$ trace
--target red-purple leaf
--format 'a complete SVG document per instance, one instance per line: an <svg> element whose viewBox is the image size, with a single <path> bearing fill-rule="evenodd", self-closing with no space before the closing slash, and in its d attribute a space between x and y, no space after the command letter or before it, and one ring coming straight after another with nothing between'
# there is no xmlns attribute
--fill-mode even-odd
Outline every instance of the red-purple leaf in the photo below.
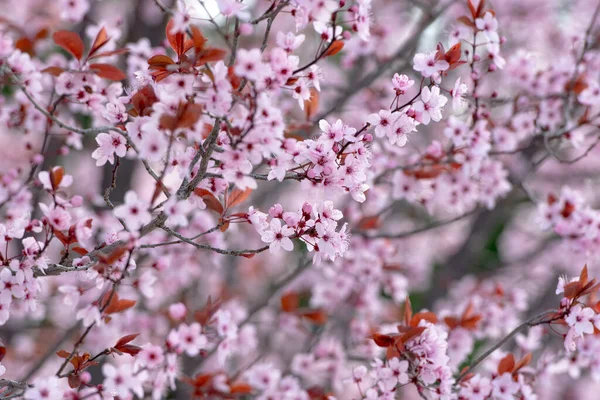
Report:
<svg viewBox="0 0 600 400"><path fill-rule="evenodd" d="M84 50L84 45L82 39L76 33L68 31L62 30L63 31L58 31L53 34L53 39L56 44L64 49L76 58L76 59L81 60Z"/></svg>

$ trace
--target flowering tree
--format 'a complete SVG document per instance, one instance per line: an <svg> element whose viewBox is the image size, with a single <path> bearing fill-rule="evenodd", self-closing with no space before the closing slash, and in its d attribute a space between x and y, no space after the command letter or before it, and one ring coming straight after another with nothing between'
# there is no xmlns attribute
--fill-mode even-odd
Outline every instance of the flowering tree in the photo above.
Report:
<svg viewBox="0 0 600 400"><path fill-rule="evenodd" d="M600 2L596 0L183 0L3 0L0 21L0 344L0 398L5 399L312 399L596 399L600 372L600 307L599 290L600 220L597 165L600 119Z"/></svg>

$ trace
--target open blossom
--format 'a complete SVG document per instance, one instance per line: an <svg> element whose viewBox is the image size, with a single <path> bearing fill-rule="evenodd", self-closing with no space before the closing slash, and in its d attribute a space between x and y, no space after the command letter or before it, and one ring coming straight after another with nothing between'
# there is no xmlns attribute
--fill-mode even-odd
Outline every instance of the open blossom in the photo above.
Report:
<svg viewBox="0 0 600 400"><path fill-rule="evenodd" d="M64 390L60 387L60 383L58 377L52 376L48 378L40 378L36 379L33 383L33 387L29 388L26 390L24 398L28 400L42 400L59 399L63 398Z"/></svg>
<svg viewBox="0 0 600 400"><path fill-rule="evenodd" d="M579 305L575 305L570 311L568 315L565 320L569 326L573 328L578 335L588 334L592 334L594 331L594 327L591 321L595 314L593 310L588 307L584 308Z"/></svg>
<svg viewBox="0 0 600 400"><path fill-rule="evenodd" d="M396 116L392 124L391 128L387 131L387 135L391 144L394 144L401 147L407 143L407 135L411 133L416 130L416 125L415 120L411 117L404 113L400 113L400 114Z"/></svg>
<svg viewBox="0 0 600 400"><path fill-rule="evenodd" d="M427 87L423 87L421 94L421 100L415 103L414 109L417 114L417 120L425 125L429 124L432 120L436 122L440 121L442 117L442 111L444 106L448 100L445 96L440 94L440 89L436 85L431 88Z"/></svg>
<svg viewBox="0 0 600 400"><path fill-rule="evenodd" d="M270 252L277 252L282 248L287 251L293 250L293 243L289 237L293 235L294 231L291 227L287 226L282 226L281 221L275 217L270 224L270 229L264 231L261 238L265 243L270 243L269 248Z"/></svg>
<svg viewBox="0 0 600 400"><path fill-rule="evenodd" d="M105 363L102 367L102 372L105 377L104 385L109 393L111 393L122 398L127 398L132 393L139 398L142 398L144 394L143 384L148 376L147 371L143 370L136 372L134 372L131 364L121 364L118 368L109 363Z"/></svg>
<svg viewBox="0 0 600 400"><path fill-rule="evenodd" d="M247 6L241 2L234 0L217 0L218 7L221 14L227 17L236 17L241 20L246 21L250 17L250 13L245 10Z"/></svg>
<svg viewBox="0 0 600 400"><path fill-rule="evenodd" d="M498 23L494 15L490 12L486 12L482 18L476 18L475 22L477 29L481 30L485 36L490 42L497 43L500 41L499 36L497 32L498 27Z"/></svg>
<svg viewBox="0 0 600 400"><path fill-rule="evenodd" d="M170 31L171 34L181 33L185 33L189 27L191 20L190 10L189 9L188 4L180 0L176 2L178 6L173 14L172 25Z"/></svg>
<svg viewBox="0 0 600 400"><path fill-rule="evenodd" d="M130 191L125 194L125 204L116 207L114 213L115 216L124 220L129 228L137 230L151 221L151 215L148 209L148 204L142 200L138 198L137 192Z"/></svg>
<svg viewBox="0 0 600 400"><path fill-rule="evenodd" d="M90 7L89 0L58 0L58 6L61 11L60 15L62 20L66 20L72 22L80 22L84 18L85 14L89 11Z"/></svg>
<svg viewBox="0 0 600 400"><path fill-rule="evenodd" d="M108 103L106 106L106 110L103 114L104 118L106 118L109 122L114 123L122 123L126 121L128 117L124 104L118 102L113 103Z"/></svg>
<svg viewBox="0 0 600 400"><path fill-rule="evenodd" d="M242 78L246 78L253 81L257 80L262 73L262 57L261 53L259 49L253 49L249 50L241 49L238 51L235 68L235 72L238 76Z"/></svg>
<svg viewBox="0 0 600 400"><path fill-rule="evenodd" d="M436 59L436 52L431 52L427 53L419 53L414 56L413 61L413 68L427 78L439 73L439 72L447 70L449 66L448 62L442 59Z"/></svg>
<svg viewBox="0 0 600 400"><path fill-rule="evenodd" d="M206 347L208 341L206 337L202 332L202 326L198 323L194 323L190 325L184 324L180 325L177 331L178 344L184 352L190 356L194 356L198 355L200 351Z"/></svg>
<svg viewBox="0 0 600 400"><path fill-rule="evenodd" d="M96 166L103 166L107 161L111 164L114 164L114 159L115 155L118 157L124 157L127 149L125 138L119 134L114 132L107 133L101 133L96 136L96 141L99 147L92 153L92 157L96 160Z"/></svg>
<svg viewBox="0 0 600 400"><path fill-rule="evenodd" d="M503 400L510 400L514 399L514 395L519 391L520 387L519 383L515 382L512 377L510 373L505 373L500 376L495 378L491 383L492 387L492 395L494 399Z"/></svg>

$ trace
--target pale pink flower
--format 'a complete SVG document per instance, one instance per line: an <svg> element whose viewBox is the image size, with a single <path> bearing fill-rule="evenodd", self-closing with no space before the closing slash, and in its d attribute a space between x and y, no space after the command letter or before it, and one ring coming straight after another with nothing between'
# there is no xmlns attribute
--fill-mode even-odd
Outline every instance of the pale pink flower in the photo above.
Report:
<svg viewBox="0 0 600 400"><path fill-rule="evenodd" d="M428 53L419 53L414 56L413 61L413 67L416 71L421 72L424 78L430 77L448 69L449 65L447 61L443 60L435 60L437 52L430 52Z"/></svg>

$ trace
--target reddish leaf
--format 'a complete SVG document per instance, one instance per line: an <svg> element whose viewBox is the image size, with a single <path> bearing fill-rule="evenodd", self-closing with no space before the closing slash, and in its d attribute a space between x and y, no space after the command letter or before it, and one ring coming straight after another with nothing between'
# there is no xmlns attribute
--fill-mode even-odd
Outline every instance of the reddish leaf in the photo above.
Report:
<svg viewBox="0 0 600 400"><path fill-rule="evenodd" d="M200 104L196 104L188 103L185 107L183 113L179 116L177 124L177 128L181 129L185 129L192 128L200 118L202 113L203 108Z"/></svg>
<svg viewBox="0 0 600 400"><path fill-rule="evenodd" d="M142 348L138 346L132 345L127 344L122 346L118 349L120 352L128 354L132 356L136 356L142 349Z"/></svg>
<svg viewBox="0 0 600 400"><path fill-rule="evenodd" d="M316 310L307 311L302 313L301 312L302 318L303 317L318 325L322 325L326 323L328 319L328 315L327 314L324 310L320 309Z"/></svg>
<svg viewBox="0 0 600 400"><path fill-rule="evenodd" d="M47 73L54 76L58 76L64 72L64 69L60 68L61 67L50 66L40 71L43 73Z"/></svg>
<svg viewBox="0 0 600 400"><path fill-rule="evenodd" d="M79 388L79 387L81 384L81 380L80 380L78 375L72 373L68 375L68 384L70 388L75 389Z"/></svg>
<svg viewBox="0 0 600 400"><path fill-rule="evenodd" d="M326 57L332 56L338 53L342 50L344 46L344 42L339 40L335 40L328 48L322 56Z"/></svg>
<svg viewBox="0 0 600 400"><path fill-rule="evenodd" d="M148 60L149 68L150 69L162 68L166 68L167 66L175 64L175 62L169 57L165 55L155 55Z"/></svg>
<svg viewBox="0 0 600 400"><path fill-rule="evenodd" d="M230 386L230 393L235 394L248 394L252 393L252 388L249 384L245 383L236 383Z"/></svg>
<svg viewBox="0 0 600 400"><path fill-rule="evenodd" d="M454 329L459 326L459 322L456 318L447 316L447 317L444 318L444 321L446 324L451 330Z"/></svg>
<svg viewBox="0 0 600 400"><path fill-rule="evenodd" d="M131 102L134 108L140 116L145 116L149 115L152 111L152 105L159 100L156 95L152 86L148 85L142 88L135 93L131 98Z"/></svg>
<svg viewBox="0 0 600 400"><path fill-rule="evenodd" d="M56 44L64 49L76 58L76 59L81 60L84 50L84 45L82 39L76 33L68 31L62 30L63 31L58 31L53 34L53 39Z"/></svg>
<svg viewBox="0 0 600 400"><path fill-rule="evenodd" d="M59 166L52 168L52 169L50 173L50 179L52 186L52 187L55 191L59 186L64 176L64 168L63 168Z"/></svg>
<svg viewBox="0 0 600 400"><path fill-rule="evenodd" d="M474 29L476 26L474 22L467 16L462 16L457 19L457 20L467 26Z"/></svg>
<svg viewBox="0 0 600 400"><path fill-rule="evenodd" d="M477 18L477 10L474 5L473 6L472 0L468 0L468 7L470 11L473 18L473 19Z"/></svg>
<svg viewBox="0 0 600 400"><path fill-rule="evenodd" d="M437 323L437 319L436 315L432 312L419 312L412 317L410 321L410 326L416 327L419 323L421 320L425 320L429 322L434 324Z"/></svg>
<svg viewBox="0 0 600 400"><path fill-rule="evenodd" d="M200 66L210 62L216 62L224 59L226 54L225 50L217 48L209 48L202 51L196 62L195 66Z"/></svg>
<svg viewBox="0 0 600 400"><path fill-rule="evenodd" d="M501 375L504 373L508 372L512 372L513 369L515 365L515 362L514 357L512 353L510 353L504 357L500 362L498 366L498 374Z"/></svg>
<svg viewBox="0 0 600 400"><path fill-rule="evenodd" d="M107 265L111 265L113 264L121 258L124 254L128 252L128 249L125 247L119 247L106 256L102 255L103 254L98 255L98 257L103 263Z"/></svg>
<svg viewBox="0 0 600 400"><path fill-rule="evenodd" d="M2 361L6 354L6 347L2 345L0 345L0 362Z"/></svg>
<svg viewBox="0 0 600 400"><path fill-rule="evenodd" d="M583 268L580 274L579 281L581 284L582 285L586 285L588 281L588 274L587 263Z"/></svg>
<svg viewBox="0 0 600 400"><path fill-rule="evenodd" d="M221 227L218 229L222 232L226 232L228 229L230 225L230 222L228 221L224 221L226 222L221 221L220 223L222 223Z"/></svg>
<svg viewBox="0 0 600 400"><path fill-rule="evenodd" d="M136 304L136 300L120 299L116 292L112 297L108 306L104 309L104 313L109 314L119 313L124 311L132 307ZM110 296L109 292L107 292Z"/></svg>
<svg viewBox="0 0 600 400"><path fill-rule="evenodd" d="M56 237L62 242L65 247L71 244L71 239L60 231L57 231L59 230L53 228L53 232Z"/></svg>
<svg viewBox="0 0 600 400"><path fill-rule="evenodd" d="M380 216L374 215L376 216L363 217L359 222L357 226L359 230L370 230L379 228L381 225L381 221L379 217Z"/></svg>
<svg viewBox="0 0 600 400"><path fill-rule="evenodd" d="M96 63L98 64L92 64L89 66L90 70L100 77L111 80L118 81L124 80L126 78L126 74L118 68L112 65L108 64Z"/></svg>
<svg viewBox="0 0 600 400"><path fill-rule="evenodd" d="M182 33L174 33L176 34L171 33L174 23L171 19L166 26L166 36L169 43L172 48L179 57L184 53L184 47L185 35Z"/></svg>
<svg viewBox="0 0 600 400"><path fill-rule="evenodd" d="M224 209L220 202L212 193L205 189L199 188L195 188L194 192L197 196L201 197L204 202L208 208L216 212L221 215L223 213Z"/></svg>
<svg viewBox="0 0 600 400"><path fill-rule="evenodd" d="M424 327L412 327L398 338L396 341L400 341L401 343L405 343L409 341L411 339L415 337L420 335L424 332L426 328Z"/></svg>
<svg viewBox="0 0 600 400"><path fill-rule="evenodd" d="M120 347L132 341L139 336L139 333L135 333L137 334L132 334L121 337L117 342L114 347L118 349Z"/></svg>
<svg viewBox="0 0 600 400"><path fill-rule="evenodd" d="M193 47L194 47L196 55L200 54L207 40L206 39L203 35L201 31L197 26L191 24L190 28L192 36Z"/></svg>
<svg viewBox="0 0 600 400"><path fill-rule="evenodd" d="M477 16L479 17L483 15L484 5L485 7L485 1L487 0L479 0L479 4L477 8Z"/></svg>
<svg viewBox="0 0 600 400"><path fill-rule="evenodd" d="M124 54L129 52L129 49L125 48L120 48L122 49L117 49L109 51L104 52L96 53L92 56L88 56L88 60L90 60L103 57L107 57L115 55L119 55Z"/></svg>
<svg viewBox="0 0 600 400"><path fill-rule="evenodd" d="M68 352L64 350L60 350L56 353L59 357L67 359L70 355L71 353Z"/></svg>
<svg viewBox="0 0 600 400"><path fill-rule="evenodd" d="M293 312L297 310L299 306L299 295L295 292L289 292L281 297L281 306L284 312Z"/></svg>
<svg viewBox="0 0 600 400"><path fill-rule="evenodd" d="M527 353L514 367L512 371L513 375L515 373L522 368L530 364L530 363L532 359L532 355L531 353Z"/></svg>
<svg viewBox="0 0 600 400"><path fill-rule="evenodd" d="M451 65L455 63L460 59L461 55L461 43L459 42L453 46L445 53L444 58L447 62Z"/></svg>
<svg viewBox="0 0 600 400"><path fill-rule="evenodd" d="M578 295L582 288L582 286L580 282L574 281L576 282L571 282L564 286L564 296L571 299Z"/></svg>
<svg viewBox="0 0 600 400"><path fill-rule="evenodd" d="M88 59L94 55L98 50L106 44L109 40L106 29L103 26L98 33L93 43L89 53L88 55Z"/></svg>
<svg viewBox="0 0 600 400"><path fill-rule="evenodd" d="M312 87L310 90L311 95L309 99L304 101L304 109L307 122L308 121L315 116L318 110L319 102L319 93L316 88Z"/></svg>
<svg viewBox="0 0 600 400"><path fill-rule="evenodd" d="M382 347L388 347L392 345L394 341L394 339L392 336L375 333L373 335L373 339L377 346Z"/></svg>
<svg viewBox="0 0 600 400"><path fill-rule="evenodd" d="M86 249L79 246L74 246L76 247L72 247L71 250L72 251L82 256L83 256L89 253L88 252Z"/></svg>
<svg viewBox="0 0 600 400"><path fill-rule="evenodd" d="M198 322L202 325L207 325L213 315L217 312L221 305L221 300L219 299L213 303L211 296L209 296L205 305L199 310L195 312L194 316L197 322Z"/></svg>
<svg viewBox="0 0 600 400"><path fill-rule="evenodd" d="M22 38L17 39L15 43L15 48L19 50L24 53L27 53L32 55L34 51L34 44L29 38L25 37L20 37Z"/></svg>
<svg viewBox="0 0 600 400"><path fill-rule="evenodd" d="M252 189L248 188L247 189L243 191L239 189L235 188L231 193L228 198L227 200L227 204L226 208L230 208L240 204L244 202L249 197L252 192Z"/></svg>
<svg viewBox="0 0 600 400"><path fill-rule="evenodd" d="M410 300L410 299L407 295L406 300L404 306L404 319L405 325L409 325L413 315L412 308Z"/></svg>

